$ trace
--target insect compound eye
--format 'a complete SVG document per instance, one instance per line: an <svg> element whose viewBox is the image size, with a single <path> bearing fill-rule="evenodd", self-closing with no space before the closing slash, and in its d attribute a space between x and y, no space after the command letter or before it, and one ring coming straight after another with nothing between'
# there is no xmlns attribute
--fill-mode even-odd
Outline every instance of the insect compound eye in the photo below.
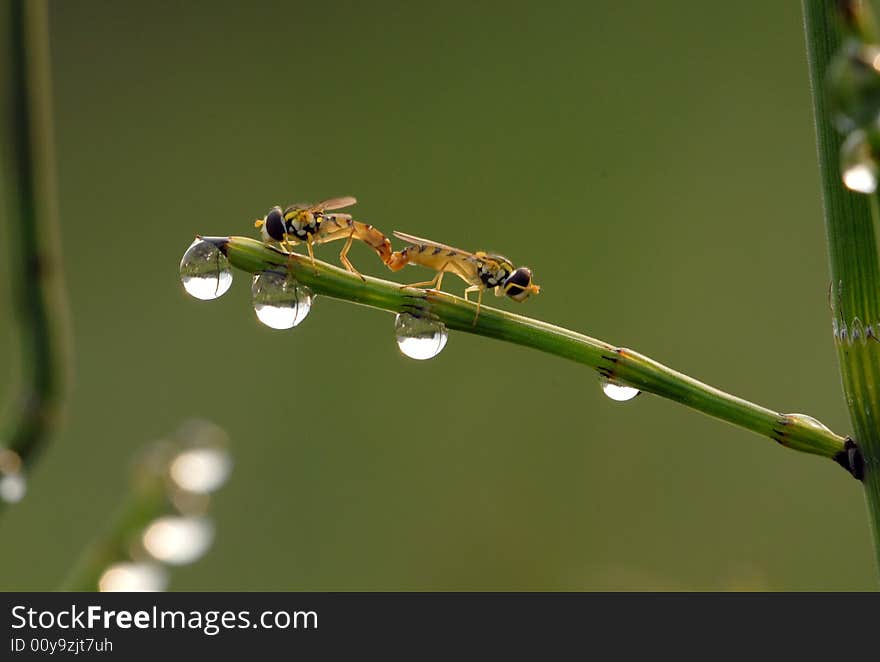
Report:
<svg viewBox="0 0 880 662"><path fill-rule="evenodd" d="M267 214L264 226L267 234L273 239L277 241L284 241L284 224L282 212L280 207L275 207Z"/></svg>
<svg viewBox="0 0 880 662"><path fill-rule="evenodd" d="M513 272L504 282L504 290L508 297L518 302L524 301L531 293L532 273L527 267L520 267Z"/></svg>

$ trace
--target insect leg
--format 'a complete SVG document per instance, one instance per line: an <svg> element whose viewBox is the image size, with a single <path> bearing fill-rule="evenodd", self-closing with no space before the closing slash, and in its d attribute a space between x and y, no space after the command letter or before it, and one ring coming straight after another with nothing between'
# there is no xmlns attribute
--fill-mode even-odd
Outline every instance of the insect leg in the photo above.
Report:
<svg viewBox="0 0 880 662"><path fill-rule="evenodd" d="M475 285L471 285L464 290L464 299L469 302L468 294L472 292L479 291L483 291L481 290L484 289L479 286Z"/></svg>
<svg viewBox="0 0 880 662"><path fill-rule="evenodd" d="M433 279L416 283L401 285L401 290L408 287L419 288L423 288L439 290L442 282L443 276L445 272L443 270L446 265L444 265L438 272Z"/></svg>
<svg viewBox="0 0 880 662"><path fill-rule="evenodd" d="M293 250L293 245L290 243L288 235L285 234L281 242L279 242L283 250L285 250L288 254L288 275L291 271L291 267L292 267L294 251Z"/></svg>
<svg viewBox="0 0 880 662"><path fill-rule="evenodd" d="M313 249L313 238L311 234L307 234L307 248L312 265L316 276L318 275L318 272L315 260Z"/></svg>
<svg viewBox="0 0 880 662"><path fill-rule="evenodd" d="M339 255L339 258L348 271L352 272L361 278L361 280L365 282L365 278L351 263L347 257L347 254L352 244L354 236L354 227L352 224L352 229Z"/></svg>
<svg viewBox="0 0 880 662"><path fill-rule="evenodd" d="M476 326L477 320L479 316L484 289L485 288L480 288L479 291L477 305L476 313L474 319L472 323L473 326Z"/></svg>

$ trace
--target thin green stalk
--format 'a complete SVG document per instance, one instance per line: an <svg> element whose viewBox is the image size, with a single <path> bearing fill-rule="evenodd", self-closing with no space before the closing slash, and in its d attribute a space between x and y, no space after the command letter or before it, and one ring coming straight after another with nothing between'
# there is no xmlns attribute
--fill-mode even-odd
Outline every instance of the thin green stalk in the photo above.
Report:
<svg viewBox="0 0 880 662"><path fill-rule="evenodd" d="M804 0L805 30L817 136L817 141L832 284L833 326L844 391L856 437L864 462L864 485L874 538L877 560L880 565L880 430L880 263L878 259L875 225L880 219L880 208L877 197L852 193L843 186L839 162L841 138L832 126L825 84L826 74L833 55L839 51L841 43L840 27L833 3L826 0Z"/></svg>
<svg viewBox="0 0 880 662"><path fill-rule="evenodd" d="M4 4L0 18L5 54L0 69L3 100L0 157L3 177L15 310L18 319L21 362L20 392L9 414L10 419L0 435L0 450L7 449L0 470L20 463L29 469L49 438L59 419L64 398L68 368L66 299L62 279L55 185L49 66L47 6L44 0L13 0Z"/></svg>
<svg viewBox="0 0 880 662"><path fill-rule="evenodd" d="M308 258L285 253L258 241L244 237L205 237L223 251L233 266L251 273L288 268L293 277L319 294L397 313L408 313L435 318L451 329L498 339L533 348L587 365L607 379L673 400L709 415L753 431L792 449L833 459L849 470L847 438L837 435L810 417L798 414L783 414L736 397L669 368L641 354L538 320L483 306L475 323L476 304L442 292L403 287L397 283L370 277L360 278L334 266L318 261L314 268Z"/></svg>

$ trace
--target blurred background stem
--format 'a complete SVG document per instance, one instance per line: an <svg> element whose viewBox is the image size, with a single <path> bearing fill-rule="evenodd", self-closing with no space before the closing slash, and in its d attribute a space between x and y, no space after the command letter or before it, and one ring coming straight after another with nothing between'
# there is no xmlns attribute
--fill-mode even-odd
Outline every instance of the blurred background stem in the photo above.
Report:
<svg viewBox="0 0 880 662"><path fill-rule="evenodd" d="M2 27L4 55L2 59L3 112L2 135L2 179L15 311L20 352L20 376L17 397L8 409L0 443L0 451L6 449L0 470L11 471L18 465L23 469L31 467L53 432L61 414L68 376L67 311L59 246L59 235L53 142L47 6L45 0L12 0L3 3Z"/></svg>
<svg viewBox="0 0 880 662"><path fill-rule="evenodd" d="M228 436L221 427L204 419L189 419L179 426L176 432L145 447L136 457L127 494L104 531L90 541L58 590L75 591L116 590L163 590L168 582L168 565L184 565L200 558L209 549L213 536L213 528L207 515L213 500L213 493L225 483L232 468L232 459L228 449Z"/></svg>
<svg viewBox="0 0 880 662"><path fill-rule="evenodd" d="M833 56L839 51L842 39L834 3L827 0L804 0L805 29L814 109L832 288L833 327L844 391L856 437L864 459L864 486L873 534L877 560L880 565L880 340L880 267L878 263L875 223L878 219L878 200L875 194L863 195L847 190L842 183L839 156L842 139L831 123L825 82L827 70Z"/></svg>
<svg viewBox="0 0 880 662"><path fill-rule="evenodd" d="M126 559L130 554L137 538L150 523L168 511L168 500L163 484L157 480L149 484L145 481L130 493L114 515L107 531L93 539L57 590L64 591L96 591L102 576L114 564Z"/></svg>

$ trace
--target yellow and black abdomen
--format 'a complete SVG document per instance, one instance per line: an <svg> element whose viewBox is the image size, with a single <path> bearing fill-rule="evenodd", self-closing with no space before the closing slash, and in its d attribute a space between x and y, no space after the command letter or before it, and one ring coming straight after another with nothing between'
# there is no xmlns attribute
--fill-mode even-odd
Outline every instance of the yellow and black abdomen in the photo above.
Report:
<svg viewBox="0 0 880 662"><path fill-rule="evenodd" d="M393 265L389 264L393 271L397 271L407 264L414 264L438 271L444 270L444 266L452 261L460 259L457 251L450 249L446 250L440 247L412 244L394 253Z"/></svg>

